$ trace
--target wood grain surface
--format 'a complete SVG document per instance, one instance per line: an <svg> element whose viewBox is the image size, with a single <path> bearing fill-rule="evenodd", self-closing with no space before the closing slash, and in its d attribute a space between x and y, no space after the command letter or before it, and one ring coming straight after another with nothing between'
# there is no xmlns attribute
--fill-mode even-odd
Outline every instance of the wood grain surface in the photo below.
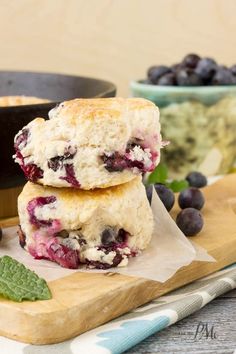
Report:
<svg viewBox="0 0 236 354"><path fill-rule="evenodd" d="M236 23L235 19L236 7L236 0L98 0L22 0L12 1L2 0L0 15L0 36L1 44L0 69L16 69L35 70L70 73L107 79L117 84L119 95L124 96L129 95L129 82L133 79L143 78L148 67L154 64L170 64L178 61L189 52L197 52L202 55L213 56L222 64L233 64L236 60Z"/></svg>
<svg viewBox="0 0 236 354"><path fill-rule="evenodd" d="M144 354L151 353L162 354L166 353L173 354L233 354L236 349L236 290L234 290L221 296L209 303L206 307L160 332L159 332L143 341L140 344L125 352L125 354ZM197 327L199 323L208 324L208 328L214 327L214 331L216 335L215 339L203 337L194 339Z"/></svg>
<svg viewBox="0 0 236 354"><path fill-rule="evenodd" d="M1 219L5 218L4 219L16 216L17 214L17 200L18 196L22 190L23 186L19 187L17 187L4 189L0 189L0 227L1 225Z"/></svg>
<svg viewBox="0 0 236 354"><path fill-rule="evenodd" d="M16 303L1 299L0 304L0 335L30 343L39 344L56 343L75 336L110 320L161 295L221 268L236 261L236 220L235 216L236 194L235 186L236 182L236 174L227 176L215 184L204 189L207 202L204 209L205 226L203 232L194 238L195 242L204 247L218 261L213 263L201 262L194 262L189 266L181 268L173 277L163 284L153 281L114 274L75 273L64 278L49 282L53 297L51 300L45 301ZM71 324L65 326L65 322Z"/></svg>

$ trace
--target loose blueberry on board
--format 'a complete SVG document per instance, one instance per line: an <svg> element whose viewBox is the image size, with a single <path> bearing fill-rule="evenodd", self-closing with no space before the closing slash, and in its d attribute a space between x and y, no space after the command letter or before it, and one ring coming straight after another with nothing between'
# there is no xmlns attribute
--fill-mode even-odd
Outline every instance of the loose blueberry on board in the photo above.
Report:
<svg viewBox="0 0 236 354"><path fill-rule="evenodd" d="M193 208L187 208L183 210L177 215L176 222L176 224L185 235L186 236L194 236L199 233L202 229L204 224L203 219L201 213L197 210Z"/></svg>
<svg viewBox="0 0 236 354"><path fill-rule="evenodd" d="M153 66L149 68L147 74L148 78L151 82L153 84L157 84L158 80L164 75L170 72L172 70L166 66L161 65L159 66Z"/></svg>
<svg viewBox="0 0 236 354"><path fill-rule="evenodd" d="M168 188L165 185L158 183L154 185L156 191L159 197L163 203L167 210L168 211L170 211L171 210L173 206L175 201L175 197L173 192Z"/></svg>
<svg viewBox="0 0 236 354"><path fill-rule="evenodd" d="M196 54L191 53L191 54L186 55L182 61L182 65L185 67L193 69L197 66L198 63L201 58Z"/></svg>
<svg viewBox="0 0 236 354"><path fill-rule="evenodd" d="M188 181L190 187L194 187L199 188L205 187L207 184L207 179L202 173L195 171L193 171L187 175L185 179Z"/></svg>
<svg viewBox="0 0 236 354"><path fill-rule="evenodd" d="M181 209L190 208L194 208L199 210L202 209L203 205L204 205L205 201L204 197L202 193L199 189L194 187L191 187L184 190L179 194L178 201L179 205Z"/></svg>

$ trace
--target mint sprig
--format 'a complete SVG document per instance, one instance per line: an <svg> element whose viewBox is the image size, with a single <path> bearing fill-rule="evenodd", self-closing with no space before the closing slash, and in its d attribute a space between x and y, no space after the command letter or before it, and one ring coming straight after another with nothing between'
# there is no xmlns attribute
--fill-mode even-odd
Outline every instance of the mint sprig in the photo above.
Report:
<svg viewBox="0 0 236 354"><path fill-rule="evenodd" d="M161 162L149 176L146 183L151 184L160 183L165 185L169 188L174 192L180 192L185 189L189 187L189 184L187 180L174 180L170 181L168 178L168 169L166 165L162 163Z"/></svg>
<svg viewBox="0 0 236 354"><path fill-rule="evenodd" d="M21 263L14 259L9 256L4 256L0 258L0 295L14 301L20 302L23 300L29 300L33 301L38 300L47 300L52 298L51 293L45 280L41 278L34 272L27 268Z"/></svg>
<svg viewBox="0 0 236 354"><path fill-rule="evenodd" d="M148 184L162 183L165 184L168 178L168 171L167 166L161 163L160 163L149 176L148 179Z"/></svg>

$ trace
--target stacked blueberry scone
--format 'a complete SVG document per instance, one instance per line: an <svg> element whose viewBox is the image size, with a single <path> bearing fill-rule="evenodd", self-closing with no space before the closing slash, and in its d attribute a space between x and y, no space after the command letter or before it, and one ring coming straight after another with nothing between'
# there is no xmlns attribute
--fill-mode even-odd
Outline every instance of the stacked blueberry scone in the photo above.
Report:
<svg viewBox="0 0 236 354"><path fill-rule="evenodd" d="M138 255L149 243L153 229L153 218L142 181L142 174L153 170L159 162L160 156L161 140L158 108L152 102L142 99L103 98L105 99L77 99L62 103L49 112L49 121L38 117L25 127L15 136L15 159L20 165L29 181L25 186L18 200L18 206L20 222L20 243L34 258L51 260L66 268L77 268L83 264L95 268L107 269L111 267L127 265L129 258Z"/></svg>

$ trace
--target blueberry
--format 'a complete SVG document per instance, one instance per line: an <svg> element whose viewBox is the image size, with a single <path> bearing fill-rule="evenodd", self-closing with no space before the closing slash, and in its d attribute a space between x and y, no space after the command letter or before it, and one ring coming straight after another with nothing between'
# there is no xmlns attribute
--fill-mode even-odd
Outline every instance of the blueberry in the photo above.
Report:
<svg viewBox="0 0 236 354"><path fill-rule="evenodd" d="M65 161L74 157L77 151L77 148L74 146L68 145L70 146L66 147L64 151L64 155L56 156L48 160L48 168L52 169L53 171L57 171L58 169L63 167Z"/></svg>
<svg viewBox="0 0 236 354"><path fill-rule="evenodd" d="M158 80L164 75L170 72L171 72L171 70L170 68L166 66L161 65L159 66L153 66L149 68L147 74L148 78L151 82L153 84L157 84Z"/></svg>
<svg viewBox="0 0 236 354"><path fill-rule="evenodd" d="M197 65L200 59L202 59L196 54L191 54L193 53L186 55L183 60L182 63L183 66L185 67L194 69Z"/></svg>
<svg viewBox="0 0 236 354"><path fill-rule="evenodd" d="M53 170L55 172L61 167L63 167L63 160L64 160L63 156L56 156L48 160L48 168Z"/></svg>
<svg viewBox="0 0 236 354"><path fill-rule="evenodd" d="M57 200L55 196L51 195L52 196L42 197L37 197L30 200L27 205L27 209L29 216L29 220L31 224L39 228L39 227L44 226L51 226L53 221L54 220L49 219L49 220L40 219L39 220L35 214L35 210L38 206L40 208L44 206L45 205L54 203Z"/></svg>
<svg viewBox="0 0 236 354"><path fill-rule="evenodd" d="M178 86L201 86L203 83L201 77L194 72L195 71L189 68L183 68L176 72L176 78Z"/></svg>
<svg viewBox="0 0 236 354"><path fill-rule="evenodd" d="M153 185L147 185L145 186L147 198L151 206L152 195L153 191Z"/></svg>
<svg viewBox="0 0 236 354"><path fill-rule="evenodd" d="M164 86L172 86L176 85L176 78L174 73L170 72L164 75L158 80L157 85Z"/></svg>
<svg viewBox="0 0 236 354"><path fill-rule="evenodd" d="M236 64L234 65L230 68L231 73L235 76L236 76Z"/></svg>
<svg viewBox="0 0 236 354"><path fill-rule="evenodd" d="M79 255L77 250L74 250L67 247L62 244L52 243L47 250L50 261L51 260L57 263L61 266L67 268L73 269L77 269L79 265Z"/></svg>
<svg viewBox="0 0 236 354"><path fill-rule="evenodd" d="M21 149L25 147L27 145L27 141L29 136L29 129L25 128L22 129L20 134L18 133L15 138L14 145L14 147L16 150L19 149L20 144L21 145Z"/></svg>
<svg viewBox="0 0 236 354"><path fill-rule="evenodd" d="M69 236L69 234L67 230L64 229L60 231L55 235L58 237L64 238L68 238Z"/></svg>
<svg viewBox="0 0 236 354"><path fill-rule="evenodd" d="M181 67L182 69L182 65L179 63L175 64L174 63L171 67L171 71L174 73L176 73Z"/></svg>
<svg viewBox="0 0 236 354"><path fill-rule="evenodd" d="M88 265L93 268L100 269L104 269L102 270L108 269L112 267L117 267L120 262L122 261L123 257L118 250L116 253L112 261L112 264L110 264L98 261L90 260L87 259L85 260Z"/></svg>
<svg viewBox="0 0 236 354"><path fill-rule="evenodd" d="M119 254L121 253L117 251L115 257L113 258L112 267L117 267L121 262L123 258L121 254Z"/></svg>
<svg viewBox="0 0 236 354"><path fill-rule="evenodd" d="M203 218L200 212L197 210L193 208L187 208L183 210L177 215L176 223L177 225L186 236L193 236L199 233L202 229L204 222L203 223Z"/></svg>
<svg viewBox="0 0 236 354"><path fill-rule="evenodd" d="M146 79L139 81L144 84L151 85L152 85L152 83L149 79Z"/></svg>
<svg viewBox="0 0 236 354"><path fill-rule="evenodd" d="M137 146L141 147L142 148L141 144L142 140L140 139L132 139L130 140L129 140L126 146L126 152L128 153Z"/></svg>
<svg viewBox="0 0 236 354"><path fill-rule="evenodd" d="M194 171L188 174L185 179L186 179L191 187L201 188L207 185L207 179L202 173Z"/></svg>
<svg viewBox="0 0 236 354"><path fill-rule="evenodd" d="M29 181L33 182L37 182L37 180L43 178L43 174L44 174L42 169L35 164L29 164L25 165L21 165L22 170L24 171L25 175Z"/></svg>
<svg viewBox="0 0 236 354"><path fill-rule="evenodd" d="M206 81L211 80L217 69L217 66L216 61L210 58L202 58L204 59L200 59L196 67L195 72L203 81Z"/></svg>
<svg viewBox="0 0 236 354"><path fill-rule="evenodd" d="M181 209L190 208L194 208L200 210L203 206L205 202L205 201L204 197L202 193L199 189L194 187L191 187L184 190L179 194L178 201L179 205Z"/></svg>
<svg viewBox="0 0 236 354"><path fill-rule="evenodd" d="M169 211L171 210L173 206L175 201L175 197L173 192L168 188L164 185L159 183L154 185L156 191L158 195L165 207L166 207L167 211Z"/></svg>
<svg viewBox="0 0 236 354"><path fill-rule="evenodd" d="M109 172L122 172L127 166L126 162L124 161L124 157L117 152L114 152L114 153L107 155L108 154L103 154L101 157L102 161L103 159L105 169Z"/></svg>
<svg viewBox="0 0 236 354"><path fill-rule="evenodd" d="M69 164L64 164L66 176L64 177L58 177L62 180L64 180L71 184L74 188L80 188L80 186L81 186L79 182L76 178L74 169L74 165L71 163Z"/></svg>
<svg viewBox="0 0 236 354"><path fill-rule="evenodd" d="M129 233L123 229L119 229L118 234L114 237L116 238L116 242L121 243L122 243L126 242L128 237Z"/></svg>
<svg viewBox="0 0 236 354"><path fill-rule="evenodd" d="M227 68L223 66L219 66L212 79L212 82L211 80L212 85L231 85L235 83L235 79L234 76L231 71Z"/></svg>
<svg viewBox="0 0 236 354"><path fill-rule="evenodd" d="M107 228L102 232L101 236L101 240L102 244L106 246L111 245L115 242L115 231L110 227L108 228Z"/></svg>

